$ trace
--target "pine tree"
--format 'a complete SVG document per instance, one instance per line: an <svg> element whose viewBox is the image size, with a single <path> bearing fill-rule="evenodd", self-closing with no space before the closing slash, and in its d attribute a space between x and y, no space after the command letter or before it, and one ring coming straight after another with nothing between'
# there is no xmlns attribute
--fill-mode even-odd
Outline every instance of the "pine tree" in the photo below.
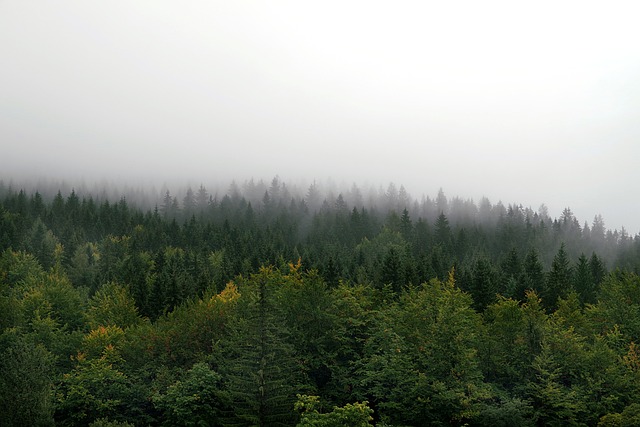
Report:
<svg viewBox="0 0 640 427"><path fill-rule="evenodd" d="M495 269L489 260L484 257L480 257L475 263L473 267L471 282L469 290L473 298L473 302L474 308L479 311L484 311L484 309L495 301L498 290L498 275Z"/></svg>
<svg viewBox="0 0 640 427"><path fill-rule="evenodd" d="M503 261L501 265L502 273L502 287L500 291L504 296L511 297L518 299L523 299L525 289L522 280L522 274L523 270L519 255L516 249L512 248Z"/></svg>
<svg viewBox="0 0 640 427"><path fill-rule="evenodd" d="M525 257L523 265L523 275L521 280L526 291L527 290L531 290L535 291L537 295L542 295L545 293L546 283L542 264L539 259L538 252L532 248ZM524 298L524 294L520 297Z"/></svg>
<svg viewBox="0 0 640 427"><path fill-rule="evenodd" d="M426 253L431 243L431 235L430 228L427 222L420 218L419 218L415 226L415 238L414 249L415 253L420 254Z"/></svg>
<svg viewBox="0 0 640 427"><path fill-rule="evenodd" d="M392 288L396 293L400 291L405 284L401 258L396 248L390 247L385 257L382 266L381 275L382 285L391 285Z"/></svg>
<svg viewBox="0 0 640 427"><path fill-rule="evenodd" d="M587 257L582 253L578 260L578 261L574 270L573 283L574 288L578 294L582 304L595 303L595 284Z"/></svg>
<svg viewBox="0 0 640 427"><path fill-rule="evenodd" d="M183 208L185 215L191 215L194 211L197 205L196 198L194 193L190 186L187 190L185 197L183 199Z"/></svg>
<svg viewBox="0 0 640 427"><path fill-rule="evenodd" d="M201 184L198 190L196 198L196 204L198 209L201 213L205 211L207 209L209 201L209 196L205 187Z"/></svg>
<svg viewBox="0 0 640 427"><path fill-rule="evenodd" d="M413 235L413 225L407 209L405 208L400 219L400 230L402 235L407 242L411 242Z"/></svg>
<svg viewBox="0 0 640 427"><path fill-rule="evenodd" d="M444 213L440 213L437 220L435 224L435 243L441 246L446 255L451 254L452 248L452 233L450 228L448 219Z"/></svg>
<svg viewBox="0 0 640 427"><path fill-rule="evenodd" d="M53 425L52 410L52 398L53 356L40 344L35 344L18 335L15 329L10 329L0 334L0 401L3 407L0 413L0 426L44 426Z"/></svg>
<svg viewBox="0 0 640 427"><path fill-rule="evenodd" d="M503 273L507 278L512 277L519 278L522 272L522 268L519 255L516 249L512 248L507 255L501 265Z"/></svg>
<svg viewBox="0 0 640 427"><path fill-rule="evenodd" d="M287 342L288 333L283 320L275 303L274 288L282 279L279 271L263 267L260 272L239 286L241 295L236 319L229 327L232 335L221 352L224 358L220 363L219 371L227 387L228 393L233 409L233 414L228 414L226 424L241 426L292 426L295 415L292 411L297 395L302 389L300 381L302 371L294 357L293 347Z"/></svg>
<svg viewBox="0 0 640 427"><path fill-rule="evenodd" d="M597 288L601 284L607 274L607 270L605 264L597 254L593 252L589 260L589 264L591 272L592 277L595 285Z"/></svg>
<svg viewBox="0 0 640 427"><path fill-rule="evenodd" d="M557 253L553 260L551 268L548 274L547 286L543 295L543 302L547 308L552 311L557 307L558 298L563 298L568 294L572 287L572 271L564 243L563 242Z"/></svg>
<svg viewBox="0 0 640 427"><path fill-rule="evenodd" d="M173 199L171 195L169 190L167 190L164 195L162 204L160 210L163 214L165 219L170 218L172 214L172 205Z"/></svg>

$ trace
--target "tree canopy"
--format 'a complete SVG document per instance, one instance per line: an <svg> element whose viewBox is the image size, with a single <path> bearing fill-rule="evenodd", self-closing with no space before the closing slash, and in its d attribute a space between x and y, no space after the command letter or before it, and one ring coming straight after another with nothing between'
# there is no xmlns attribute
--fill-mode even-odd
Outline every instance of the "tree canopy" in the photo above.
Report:
<svg viewBox="0 0 640 427"><path fill-rule="evenodd" d="M285 426L428 425L635 425L640 385L640 238L605 229L600 216L590 228L581 226L569 208L556 220L546 212L482 201L479 205L439 193L435 199L412 200L403 187L390 186L373 198L355 186L343 192L324 191L315 184L301 193L275 178L269 185L252 181L231 187L227 193L212 193L204 187L173 194L167 189L152 208L139 200L76 192L28 193L0 185L0 392L2 425L281 425Z"/></svg>

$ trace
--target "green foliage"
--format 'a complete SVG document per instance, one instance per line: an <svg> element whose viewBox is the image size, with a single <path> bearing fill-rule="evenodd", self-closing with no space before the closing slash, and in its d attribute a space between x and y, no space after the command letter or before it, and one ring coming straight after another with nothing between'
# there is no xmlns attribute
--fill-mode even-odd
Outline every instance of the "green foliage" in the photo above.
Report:
<svg viewBox="0 0 640 427"><path fill-rule="evenodd" d="M552 311L556 308L559 299L565 297L572 288L573 281L572 278L573 275L568 256L564 244L562 244L553 260L550 272L549 271L546 287L544 291L543 298L544 303L548 310Z"/></svg>
<svg viewBox="0 0 640 427"><path fill-rule="evenodd" d="M480 257L476 261L473 266L471 283L469 287L469 291L473 298L473 306L479 311L483 311L487 306L495 301L499 288L498 284L499 278L498 274L489 260L484 257Z"/></svg>
<svg viewBox="0 0 640 427"><path fill-rule="evenodd" d="M100 275L100 282L115 281L119 281L124 271L124 262L126 255L130 249L130 236L119 237L111 235L105 238L100 242L98 250L99 255L97 258Z"/></svg>
<svg viewBox="0 0 640 427"><path fill-rule="evenodd" d="M522 307L516 300L501 298L487 309L484 314L487 331L486 337L481 343L481 358L487 379L507 390L512 390L522 386L530 378L529 367L536 353L537 344L531 344L538 340L539 330L544 328L545 318L542 312L528 311L528 307Z"/></svg>
<svg viewBox="0 0 640 427"><path fill-rule="evenodd" d="M625 408L621 413L608 414L602 417L598 423L598 427L632 427L640 425L640 404L634 403Z"/></svg>
<svg viewBox="0 0 640 427"><path fill-rule="evenodd" d="M123 362L118 353L113 347L108 346L99 358L88 358L83 354L79 354L76 359L77 363L72 371L64 375L56 393L56 421L61 425L87 425L100 418L107 418L111 420L124 422L133 420L140 416L135 403L145 396L137 395L138 391L131 379L117 367Z"/></svg>
<svg viewBox="0 0 640 427"><path fill-rule="evenodd" d="M523 265L523 274L521 279L525 290L533 290L538 295L544 294L546 286L546 281L543 270L543 266L535 249L531 249L525 257Z"/></svg>
<svg viewBox="0 0 640 427"><path fill-rule="evenodd" d="M3 409L0 412L0 425L7 426L38 426L53 425L52 408L53 357L42 345L36 344L19 335L16 330L8 330L0 335L0 402Z"/></svg>
<svg viewBox="0 0 640 427"><path fill-rule="evenodd" d="M163 393L158 393L153 396L153 403L162 413L162 425L173 426L221 426L221 415L225 405L225 395L221 389L221 376L210 369L206 363L198 363L187 371L183 379L175 382Z"/></svg>
<svg viewBox="0 0 640 427"><path fill-rule="evenodd" d="M565 384L563 380L563 375L561 368L557 366L550 350L546 350L536 357L533 366L536 373L536 381L530 384L530 394L533 398L537 417L543 425L557 426L572 425L587 425L580 420L585 417L587 412L586 402L582 399L580 388Z"/></svg>
<svg viewBox="0 0 640 427"><path fill-rule="evenodd" d="M33 224L25 243L27 251L36 257L45 270L48 270L54 266L55 260L55 253L56 246L60 243L58 239L51 230L47 229L46 225L42 221L38 219Z"/></svg>
<svg viewBox="0 0 640 427"><path fill-rule="evenodd" d="M102 356L106 349L117 352L114 354L119 354L125 339L125 333L120 327L113 325L109 326L98 326L83 337L81 351L82 357L96 358Z"/></svg>
<svg viewBox="0 0 640 427"><path fill-rule="evenodd" d="M28 324L39 318L49 318L56 322L60 327L66 330L75 330L82 329L84 323L83 314L85 303L85 296L71 285L66 276L52 273L42 276L30 276L24 280L23 285L26 289L21 300L24 321Z"/></svg>
<svg viewBox="0 0 640 427"><path fill-rule="evenodd" d="M295 409L301 413L299 422L296 427L366 427L371 425L373 410L367 406L367 402L347 404L343 407L334 407L332 412L324 413L318 412L319 400L318 396L298 395L298 400L295 404Z"/></svg>
<svg viewBox="0 0 640 427"><path fill-rule="evenodd" d="M126 422L114 421L112 421L107 418L101 418L94 421L90 424L89 423L89 427L134 427L134 424Z"/></svg>
<svg viewBox="0 0 640 427"><path fill-rule="evenodd" d="M0 313L3 313L0 317L0 333L6 329L18 326L21 322L21 312L20 303L14 290L9 284L3 283L0 279Z"/></svg>
<svg viewBox="0 0 640 427"><path fill-rule="evenodd" d="M278 308L287 327L288 333L287 340L296 348L296 356L304 370L305 374L312 380L317 387L324 388L332 377L331 371L335 364L336 353L340 346L336 332L338 318L334 311L336 299L316 271L308 272L301 272L301 262L297 264L290 264L288 274L282 276L282 282L277 290L276 297Z"/></svg>
<svg viewBox="0 0 640 427"><path fill-rule="evenodd" d="M444 423L453 420L458 424L475 418L479 412L479 403L490 396L490 392L484 383L477 356L482 324L480 316L471 308L471 298L455 287L452 276L446 284L435 280L418 288L409 290L401 296L400 300L381 312L378 326L368 341L359 374L362 378L363 395L370 394L375 407L379 408L381 418L395 424Z"/></svg>
<svg viewBox="0 0 640 427"><path fill-rule="evenodd" d="M126 359L133 365L145 369L154 370L161 365L186 369L207 357L214 351L214 344L226 340L228 332L227 325L235 309L239 295L236 285L231 281L224 290L218 294L206 293L202 299L190 301L153 323L145 322L126 330L127 339L122 351Z"/></svg>
<svg viewBox="0 0 640 427"><path fill-rule="evenodd" d="M573 282L573 287L579 295L580 299L583 304L589 303L591 304L596 302L596 283L591 270L588 260L584 254L581 254L574 269Z"/></svg>
<svg viewBox="0 0 640 427"><path fill-rule="evenodd" d="M15 299L13 301L19 308L19 312L17 324L21 333L30 338L33 342L41 344L52 353L58 370L65 370L71 366L69 356L77 350L84 327L83 311L85 306L86 296L73 287L63 273L51 273L35 276L27 276L21 283L21 292L14 292Z"/></svg>
<svg viewBox="0 0 640 427"><path fill-rule="evenodd" d="M615 349L610 346L605 337L595 335L587 317L582 310L580 301L576 293L570 293L567 299L558 301L558 310L550 316L543 339L541 352L537 354L531 365L536 375L527 385L529 391L528 396L534 403L538 419L546 425L594 425L600 417L619 408L627 398L629 391L624 379L625 373L618 361Z"/></svg>
<svg viewBox="0 0 640 427"><path fill-rule="evenodd" d="M223 345L219 370L228 389L233 408L233 414L227 422L239 425L278 426L290 425L296 416L292 411L296 393L303 389L303 370L295 356L294 348L288 341L288 331L276 304L275 295L277 288L285 279L280 271L269 268L262 268L258 273L241 282L239 288L241 294L236 315L229 327L231 331L230 339Z"/></svg>
<svg viewBox="0 0 640 427"><path fill-rule="evenodd" d="M134 209L126 200L97 202L89 196L15 192L0 185L0 379L2 406L0 425L48 425L55 419L59 425L296 425L369 425L372 414L379 425L637 425L637 397L640 393L640 279L640 239L605 229L597 217L592 229L581 228L568 208L559 220L521 206L473 202L444 196L413 203L403 189L392 186L378 200L365 198L357 188L323 199L315 184L303 200L276 179L269 185L254 182L231 187L228 194L209 197L203 186L197 194L171 195L155 210ZM607 277L605 262L618 270Z"/></svg>
<svg viewBox="0 0 640 427"><path fill-rule="evenodd" d="M386 254L382 262L381 279L381 284L390 285L395 292L399 292L405 284L404 272L402 270L402 263L400 255L394 247L391 247Z"/></svg>
<svg viewBox="0 0 640 427"><path fill-rule="evenodd" d="M36 258L31 254L27 252L6 250L0 256L0 281L8 284L13 288L22 289L21 285L24 280L30 277L42 277L44 271Z"/></svg>
<svg viewBox="0 0 640 427"><path fill-rule="evenodd" d="M90 299L85 314L87 321L86 321L90 328L95 328L99 326L118 326L125 328L138 324L141 322L136 305L128 290L124 287L113 282L109 282L102 286Z"/></svg>
<svg viewBox="0 0 640 427"><path fill-rule="evenodd" d="M316 383L317 387L323 391L323 395L332 401L341 403L354 400L358 382L357 367L363 356L364 348L371 333L371 329L376 320L377 304L386 304L386 302L377 302L378 293L370 286L363 285L349 286L344 283L331 291L330 295L332 303L327 312L333 321L332 328L325 327L332 346L327 354L324 362L329 371L327 384Z"/></svg>
<svg viewBox="0 0 640 427"><path fill-rule="evenodd" d="M591 313L602 326L603 330L611 330L617 325L628 341L640 342L640 276L630 273L616 272L605 279L601 285L597 304Z"/></svg>
<svg viewBox="0 0 640 427"><path fill-rule="evenodd" d="M474 420L474 424L479 426L494 427L510 427L514 426L527 427L532 427L536 425L536 418L531 403L516 397L504 397L482 404L479 416Z"/></svg>
<svg viewBox="0 0 640 427"><path fill-rule="evenodd" d="M77 246L72 255L68 269L68 275L71 282L76 286L81 286L93 290L97 289L99 274L99 262L100 256L97 245L91 242L87 242Z"/></svg>

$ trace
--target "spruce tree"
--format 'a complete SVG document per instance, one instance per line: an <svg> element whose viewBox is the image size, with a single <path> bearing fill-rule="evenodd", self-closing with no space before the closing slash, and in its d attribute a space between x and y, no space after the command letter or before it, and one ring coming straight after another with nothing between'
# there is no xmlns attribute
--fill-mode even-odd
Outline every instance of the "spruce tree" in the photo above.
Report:
<svg viewBox="0 0 640 427"><path fill-rule="evenodd" d="M398 294L404 285L404 275L402 269L402 261L396 248L390 247L384 258L381 269L381 278L382 282L381 285L391 285L392 289Z"/></svg>
<svg viewBox="0 0 640 427"><path fill-rule="evenodd" d="M452 233L450 228L448 219L444 213L441 213L438 218L435 224L435 243L441 245L444 251L448 254L450 254L452 247Z"/></svg>
<svg viewBox="0 0 640 427"><path fill-rule="evenodd" d="M288 332L275 300L275 287L280 283L281 275L279 271L263 267L258 274L253 275L244 283L239 286L241 297L235 319L229 327L231 336L222 349L219 371L226 385L232 409L227 415L224 425L245 426L288 426L293 424L296 415L292 410L297 394L302 391L301 381L302 371L295 358L293 348L287 340Z"/></svg>
<svg viewBox="0 0 640 427"><path fill-rule="evenodd" d="M546 283L543 270L543 267L536 250L532 248L525 257L523 265L523 273L522 280L525 290L534 290L538 296L545 294ZM523 294L520 298L524 298Z"/></svg>
<svg viewBox="0 0 640 427"><path fill-rule="evenodd" d="M572 287L572 271L564 243L560 247L552 263L551 269L548 274L547 286L543 295L543 302L547 309L553 311L557 306L558 299L566 296Z"/></svg>
<svg viewBox="0 0 640 427"><path fill-rule="evenodd" d="M473 298L473 306L479 311L484 311L484 309L495 301L498 290L498 274L490 261L485 257L480 257L474 264L472 272L472 276L469 290Z"/></svg>
<svg viewBox="0 0 640 427"><path fill-rule="evenodd" d="M595 283L591 271L587 257L583 253L579 258L574 271L573 280L573 285L578 294L579 297L582 304L591 303L595 303Z"/></svg>

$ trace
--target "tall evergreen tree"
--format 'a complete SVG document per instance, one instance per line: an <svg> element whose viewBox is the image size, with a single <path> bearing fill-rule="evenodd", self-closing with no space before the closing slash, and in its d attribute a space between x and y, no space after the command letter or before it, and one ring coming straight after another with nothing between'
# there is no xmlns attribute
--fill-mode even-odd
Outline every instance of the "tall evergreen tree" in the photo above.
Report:
<svg viewBox="0 0 640 427"><path fill-rule="evenodd" d="M16 333L15 329L0 334L0 401L2 405L0 412L0 426L44 426L53 425L52 411L53 395L52 391L53 357L42 345L31 342Z"/></svg>
<svg viewBox="0 0 640 427"><path fill-rule="evenodd" d="M382 264L381 275L382 285L390 285L395 292L399 292L405 283L404 282L404 275L402 269L402 260L396 248L392 247L387 251Z"/></svg>
<svg viewBox="0 0 640 427"><path fill-rule="evenodd" d="M498 274L489 260L485 257L479 257L474 264L469 291L472 295L474 308L479 311L484 311L484 309L495 301L498 290Z"/></svg>
<svg viewBox="0 0 640 427"><path fill-rule="evenodd" d="M183 199L183 208L185 216L191 215L195 210L197 203L196 197L191 187L189 187Z"/></svg>
<svg viewBox="0 0 640 427"><path fill-rule="evenodd" d="M551 311L557 307L558 299L566 296L572 288L572 270L564 243L560 247L552 262L551 269L548 274L547 285L543 297L543 304Z"/></svg>
<svg viewBox="0 0 640 427"><path fill-rule="evenodd" d="M451 229L447 217L444 213L440 213L437 219L435 224L434 239L434 243L440 246L446 256L451 255L453 246L453 237Z"/></svg>
<svg viewBox="0 0 640 427"><path fill-rule="evenodd" d="M407 242L411 242L413 235L413 224L409 214L406 208L405 208L400 218L400 231L402 235Z"/></svg>
<svg viewBox="0 0 640 427"><path fill-rule="evenodd" d="M523 267L523 275L521 280L524 286L525 290L534 290L538 296L545 294L546 283L543 266L539 258L538 253L533 247L525 257ZM524 299L524 295L519 295L520 299Z"/></svg>
<svg viewBox="0 0 640 427"><path fill-rule="evenodd" d="M295 415L291 410L296 400L296 394L302 391L301 379L302 371L294 356L294 350L287 340L288 331L275 303L275 288L282 279L280 271L264 268L258 273L239 285L241 296L235 321L230 325L231 337L220 354L224 357L220 362L219 371L226 385L233 408L233 414L229 414L226 424L241 426L290 426L294 421Z"/></svg>
<svg viewBox="0 0 640 427"><path fill-rule="evenodd" d="M594 251L589 260L589 266L591 271L591 275L593 279L595 286L597 287L601 284L605 277L607 273L606 265L598 255Z"/></svg>
<svg viewBox="0 0 640 427"><path fill-rule="evenodd" d="M577 262L573 273L573 286L577 293L582 304L595 303L596 292L595 285L595 281L594 281L587 257L582 253Z"/></svg>
<svg viewBox="0 0 640 427"><path fill-rule="evenodd" d="M502 284L500 291L504 296L512 297L518 299L524 298L524 294L525 288L522 279L522 274L523 270L521 261L517 251L514 246L503 260L501 264L502 276L501 278Z"/></svg>

